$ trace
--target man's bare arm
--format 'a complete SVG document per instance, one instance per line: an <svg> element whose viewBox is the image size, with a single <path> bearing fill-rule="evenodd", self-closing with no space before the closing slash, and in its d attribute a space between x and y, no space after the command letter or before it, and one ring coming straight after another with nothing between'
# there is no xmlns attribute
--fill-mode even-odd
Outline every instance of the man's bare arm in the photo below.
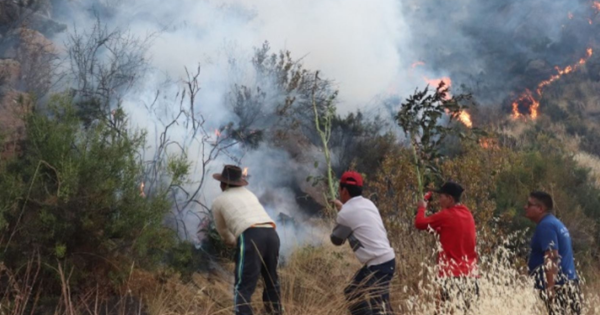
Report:
<svg viewBox="0 0 600 315"><path fill-rule="evenodd" d="M558 273L558 266L560 262L560 257L557 250L546 250L544 257L545 257L544 262L544 269L547 285L546 287L548 291L549 295L552 295L554 287Z"/></svg>

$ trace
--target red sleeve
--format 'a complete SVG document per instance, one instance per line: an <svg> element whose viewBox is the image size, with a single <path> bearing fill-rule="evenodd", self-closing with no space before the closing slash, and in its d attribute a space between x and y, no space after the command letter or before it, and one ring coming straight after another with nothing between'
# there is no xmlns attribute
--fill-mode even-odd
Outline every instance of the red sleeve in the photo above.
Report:
<svg viewBox="0 0 600 315"><path fill-rule="evenodd" d="M430 226L433 230L437 230L446 221L447 217L447 211L441 211L430 216L426 217L425 214L425 208L420 207L415 218L415 226L417 229L424 230L428 229Z"/></svg>

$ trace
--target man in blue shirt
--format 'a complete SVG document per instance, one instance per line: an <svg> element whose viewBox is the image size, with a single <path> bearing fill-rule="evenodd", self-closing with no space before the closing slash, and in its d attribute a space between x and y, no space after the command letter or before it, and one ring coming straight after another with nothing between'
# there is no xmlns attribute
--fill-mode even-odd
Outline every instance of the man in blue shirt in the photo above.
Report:
<svg viewBox="0 0 600 315"><path fill-rule="evenodd" d="M565 225L552 214L553 204L552 196L544 192L537 191L530 193L525 210L525 216L537 225L531 241L531 251L528 264L530 274L535 277L536 289L540 289L540 294L548 309L549 314L581 314L581 297L578 278L575 268L571 237Z"/></svg>

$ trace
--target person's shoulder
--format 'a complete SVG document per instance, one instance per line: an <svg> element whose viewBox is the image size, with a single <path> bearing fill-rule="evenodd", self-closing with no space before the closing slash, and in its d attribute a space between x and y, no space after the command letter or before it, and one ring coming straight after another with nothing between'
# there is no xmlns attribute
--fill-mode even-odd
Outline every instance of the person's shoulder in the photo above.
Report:
<svg viewBox="0 0 600 315"><path fill-rule="evenodd" d="M366 198L362 196L358 196L349 200L345 205L346 207L346 205L353 211L355 211L359 213L364 213L365 211L372 212L378 212L378 208L376 206L371 200Z"/></svg>
<svg viewBox="0 0 600 315"><path fill-rule="evenodd" d="M345 218L349 218L354 216L359 213L361 208L364 208L364 205L361 200L354 198L344 203L342 207L338 213L338 217Z"/></svg>
<svg viewBox="0 0 600 315"><path fill-rule="evenodd" d="M565 225L557 218L557 217L552 214L549 214L541 220L538 224L538 227L542 227L546 228L551 227L560 227Z"/></svg>
<svg viewBox="0 0 600 315"><path fill-rule="evenodd" d="M557 233L561 231L565 227L563 223L557 218L552 215L551 217L546 217L541 220L537 225L536 227L536 231L545 232L553 231Z"/></svg>
<svg viewBox="0 0 600 315"><path fill-rule="evenodd" d="M231 193L234 194L239 195L243 195L256 197L256 195L250 190L246 187L244 186L240 186L242 187L236 187L235 189L231 189Z"/></svg>
<svg viewBox="0 0 600 315"><path fill-rule="evenodd" d="M463 211L471 212L471 210L465 205L461 203L457 204L453 207L453 209Z"/></svg>
<svg viewBox="0 0 600 315"><path fill-rule="evenodd" d="M219 207L222 203L224 198L225 198L224 195L225 192L223 192L218 195L214 200L213 198L212 207L213 208Z"/></svg>
<svg viewBox="0 0 600 315"><path fill-rule="evenodd" d="M560 233L564 233L566 230L568 233L566 225L559 219L553 215L552 216L552 224Z"/></svg>
<svg viewBox="0 0 600 315"><path fill-rule="evenodd" d="M363 196L361 196L361 199L359 199L362 204L363 207L367 207L373 209L378 209L374 202L371 200Z"/></svg>

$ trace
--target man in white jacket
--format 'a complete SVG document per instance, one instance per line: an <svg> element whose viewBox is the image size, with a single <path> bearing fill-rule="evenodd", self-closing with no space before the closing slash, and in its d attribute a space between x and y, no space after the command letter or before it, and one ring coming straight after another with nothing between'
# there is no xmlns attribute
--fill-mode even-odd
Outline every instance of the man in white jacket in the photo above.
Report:
<svg viewBox="0 0 600 315"><path fill-rule="evenodd" d="M333 201L339 211L336 220L337 224L331 235L331 240L334 245L342 245L347 239L359 262L365 264L355 275L351 283L346 288L344 292L349 305L351 315L393 314L389 299L389 285L395 270L395 253L391 247L378 209L372 202L362 196L363 178L358 172L348 171L343 174L340 180L339 190L340 200Z"/></svg>
<svg viewBox="0 0 600 315"><path fill-rule="evenodd" d="M280 240L275 230L275 223L266 212L256 196L245 187L248 183L242 176L242 171L239 167L232 165L226 165L221 174L213 174L214 178L221 182L220 188L223 192L213 201L212 212L217 231L227 245L236 246L235 263L235 280L234 295L235 315L242 315L252 314L251 297L254 291L258 280L261 274L264 281L263 301L267 314L282 314L282 309L280 301L280 289L277 269L280 245Z"/></svg>

